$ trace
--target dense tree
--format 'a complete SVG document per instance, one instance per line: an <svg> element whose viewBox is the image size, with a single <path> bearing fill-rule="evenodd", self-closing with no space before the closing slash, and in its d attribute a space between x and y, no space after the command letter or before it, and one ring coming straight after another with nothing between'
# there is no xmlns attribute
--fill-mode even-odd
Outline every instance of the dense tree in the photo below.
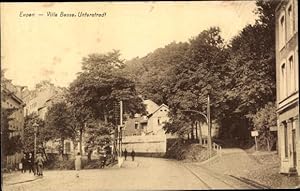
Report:
<svg viewBox="0 0 300 191"><path fill-rule="evenodd" d="M225 73L226 69L227 51L224 47L223 40L220 35L220 29L217 27L211 27L211 28L202 32L197 36L191 39L189 43L189 47L186 51L181 62L177 62L169 75L173 77L172 83L167 84L169 88L168 95L169 98L167 103L171 109L173 121L184 120L189 124L190 136L192 139L198 136L194 135L195 121L199 121L199 119L205 121L205 118L200 117L192 113L182 113L181 110L196 110L206 114L207 106L207 97L210 96L211 101L212 117L215 119L222 114L222 110L224 99L223 89L224 85L227 81ZM176 128L175 123L174 125L166 126L166 129L171 128ZM182 115L189 116L183 118Z"/></svg>
<svg viewBox="0 0 300 191"><path fill-rule="evenodd" d="M275 103L269 102L255 114L251 116L252 121L253 121L255 131L256 130L258 130L259 134L258 139L258 143L260 147L260 148L269 150L270 151L274 144L276 140L276 134L272 133L270 130L271 127L277 126L277 122L276 105Z"/></svg>
<svg viewBox="0 0 300 191"><path fill-rule="evenodd" d="M259 16L254 25L248 25L236 36L231 41L229 45L225 45L222 38L218 27L212 27L207 30L202 31L199 35L190 39L188 43L172 43L164 48L160 48L142 58L136 58L128 62L125 69L129 74L130 78L136 82L139 91L142 95L153 100L158 103L167 103L170 109L171 122L165 127L168 132L186 133L191 131L190 135L193 137L194 122L200 118L189 113L183 113L180 111L191 109L206 113L207 105L207 96L210 95L211 105L211 112L212 120L220 124L220 134L222 138L232 140L236 138L239 143L250 138L250 131L253 126L251 117L269 102L274 102L275 98L275 46L274 42L275 36L274 25L275 27L274 15L275 7L277 3L273 1L268 1L258 0L256 13ZM183 122L188 125L182 125Z"/></svg>
<svg viewBox="0 0 300 191"><path fill-rule="evenodd" d="M23 148L24 152L33 152L34 150L34 129L33 125L34 123L38 124L37 133L37 149L45 154L46 153L45 148L46 142L52 139L52 134L53 132L51 130L45 129L45 121L38 117L39 116L35 113L33 113L25 117L24 128L24 133Z"/></svg>
<svg viewBox="0 0 300 191"><path fill-rule="evenodd" d="M228 106L227 114L222 119L222 135L229 138L235 137L240 137L240 139L245 140L250 138L250 131L252 127L252 122L250 116L254 114L263 107L266 103L275 101L276 97L275 54L275 24L274 15L276 2L272 1L265 1L259 0L257 3L257 12L259 18L254 25L248 25L236 36L232 39L229 50L230 52L230 57L227 63L230 69L229 76L229 82L226 87L227 91L225 92L226 100Z"/></svg>
<svg viewBox="0 0 300 191"><path fill-rule="evenodd" d="M217 27L213 27L202 32L197 36L192 38L188 43L172 43L162 48L160 48L142 58L136 58L126 63L125 71L134 72L134 74L128 74L138 85L138 90L144 97L152 99L158 104L165 103L170 107L172 122L165 127L168 132L187 133L191 133L191 137L197 137L193 135L194 121L199 120L199 116L195 116L190 113L183 113L179 110L186 110L190 109L197 110L201 112L205 112L207 107L207 98L209 94L212 101L212 108L215 119L222 114L221 107L224 107L224 98L223 94L224 88L224 84L228 83L227 74L226 61L228 56L228 52L225 47L223 40L220 35L220 29ZM181 125L183 119L188 125ZM183 129L177 129L181 126ZM176 125L178 121L180 125Z"/></svg>
<svg viewBox="0 0 300 191"><path fill-rule="evenodd" d="M114 112L114 104L122 100L125 112L131 115L136 113L145 112L145 109L141 99L136 92L134 82L126 78L122 72L124 67L123 60L121 60L119 51L114 51L106 54L92 54L87 57L84 57L82 61L82 71L70 85L69 92L67 99L71 106L73 112L72 112L77 123L76 127L80 132L80 142L82 142L82 136L84 133L86 127L91 119L103 121L106 123L116 123Z"/></svg>
<svg viewBox="0 0 300 191"><path fill-rule="evenodd" d="M49 132L51 132L52 137L53 141L55 139L60 139L60 150L61 156L63 156L64 146L64 141L67 139L74 139L76 135L76 131L74 127L73 125L72 127L72 121L73 119L71 114L66 103L64 102L59 102L52 105L47 112L45 118L45 129Z"/></svg>
<svg viewBox="0 0 300 191"><path fill-rule="evenodd" d="M134 81L137 87L137 90L144 98L152 100L158 104L167 103L169 98L169 84L174 80L172 70L176 65L177 63L181 63L183 60L183 56L188 47L188 43L177 43L173 42L162 48L160 48L142 58L136 58L126 62L124 70L125 73L130 79Z"/></svg>
<svg viewBox="0 0 300 191"><path fill-rule="evenodd" d="M112 139L111 134L112 134L113 124L111 123L104 123L101 121L94 120L90 120L86 128L86 133L85 142L86 150L88 154L88 160L91 160L91 155L94 150L99 149L100 149L105 146L112 143Z"/></svg>

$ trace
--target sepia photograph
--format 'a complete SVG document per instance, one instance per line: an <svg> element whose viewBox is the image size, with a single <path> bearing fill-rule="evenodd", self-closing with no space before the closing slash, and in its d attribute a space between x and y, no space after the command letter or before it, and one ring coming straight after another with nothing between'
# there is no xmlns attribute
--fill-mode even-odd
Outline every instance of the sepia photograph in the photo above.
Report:
<svg viewBox="0 0 300 191"><path fill-rule="evenodd" d="M300 144L299 109L298 0L209 0L205 1L182 1L54 2L0 2L1 36L1 191L88 191L111 190L221 190L300 189Z"/></svg>

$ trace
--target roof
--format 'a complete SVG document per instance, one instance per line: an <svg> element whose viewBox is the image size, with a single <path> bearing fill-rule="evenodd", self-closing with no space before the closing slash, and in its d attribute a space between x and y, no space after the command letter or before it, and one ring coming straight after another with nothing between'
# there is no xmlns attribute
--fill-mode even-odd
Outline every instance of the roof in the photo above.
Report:
<svg viewBox="0 0 300 191"><path fill-rule="evenodd" d="M22 99L17 96L14 92L7 90L9 89L3 88L3 91L14 100L18 103L23 106L25 106L25 104Z"/></svg>
<svg viewBox="0 0 300 191"><path fill-rule="evenodd" d="M156 111L159 107L160 106L156 104L156 103L149 99L145 100L143 102L146 106L146 110L148 113L149 114L150 114Z"/></svg>
<svg viewBox="0 0 300 191"><path fill-rule="evenodd" d="M166 107L168 110L169 108L167 105L163 104L161 105L152 113L147 116L150 117L151 116L163 107Z"/></svg>

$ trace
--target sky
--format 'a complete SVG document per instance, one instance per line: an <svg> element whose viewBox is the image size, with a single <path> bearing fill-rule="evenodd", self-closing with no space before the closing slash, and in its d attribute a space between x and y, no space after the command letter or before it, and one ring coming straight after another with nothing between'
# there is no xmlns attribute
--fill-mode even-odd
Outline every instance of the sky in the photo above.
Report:
<svg viewBox="0 0 300 191"><path fill-rule="evenodd" d="M49 80L57 86L66 87L76 78L76 73L80 72L82 58L92 53L105 53L114 49L120 50L123 59L129 60L135 57L142 57L155 50L172 42L185 42L202 31L212 26L220 26L222 38L228 41L248 24L253 24L257 17L253 12L256 8L255 1L202 1L198 2L121 2L117 3L107 2L47 3L1 3L1 67L6 70L5 77L12 80L15 85L27 86L32 90L39 81ZM78 12L97 13L101 15L100 17L78 17ZM77 17L60 17L60 12L73 13ZM58 13L57 17L47 16L47 12Z"/></svg>

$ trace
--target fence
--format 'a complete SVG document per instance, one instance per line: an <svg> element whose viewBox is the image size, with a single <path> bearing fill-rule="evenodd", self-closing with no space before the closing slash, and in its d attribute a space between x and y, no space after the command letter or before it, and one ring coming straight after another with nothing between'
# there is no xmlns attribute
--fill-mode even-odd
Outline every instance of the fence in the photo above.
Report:
<svg viewBox="0 0 300 191"><path fill-rule="evenodd" d="M17 170L18 168L19 163L20 163L23 156L23 154L21 153L15 153L14 155L10 155L5 157L5 160L3 160L4 158L2 159L3 161L4 166L2 166L6 169Z"/></svg>

